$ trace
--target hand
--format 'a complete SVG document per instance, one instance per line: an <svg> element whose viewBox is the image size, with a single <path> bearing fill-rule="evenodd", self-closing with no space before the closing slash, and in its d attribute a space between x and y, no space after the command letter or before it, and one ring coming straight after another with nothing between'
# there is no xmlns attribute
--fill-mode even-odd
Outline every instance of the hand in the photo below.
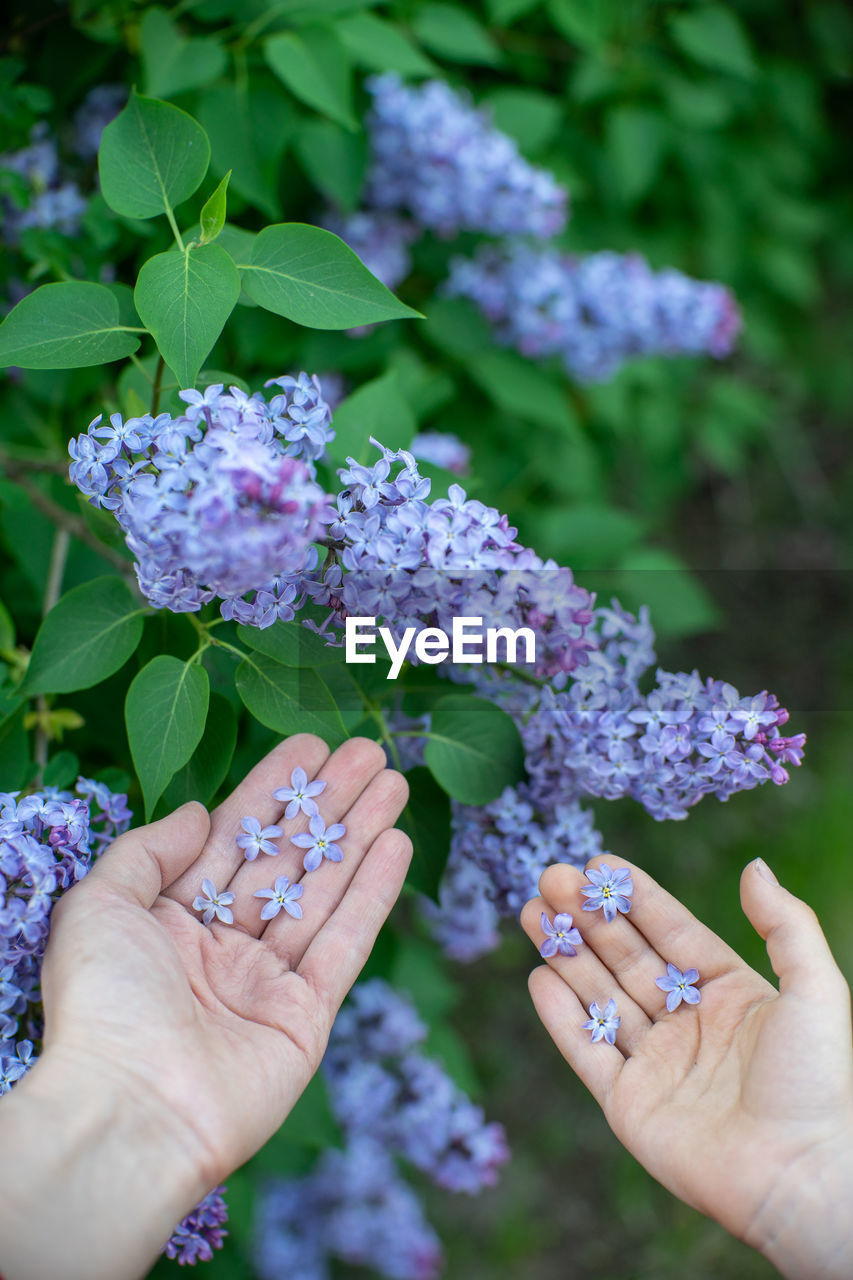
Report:
<svg viewBox="0 0 853 1280"><path fill-rule="evenodd" d="M166 1207L168 1229L152 1225L143 1259L158 1247L197 1199L253 1154L280 1125L319 1065L335 1014L366 958L402 886L412 847L406 835L391 828L405 804L408 789L402 776L386 769L383 750L369 739L351 739L332 755L320 738L297 734L272 751L210 817L200 804L186 805L167 818L117 838L86 878L63 897L54 912L43 972L46 1037L43 1058L0 1107L0 1125L29 1102L29 1115L71 1080L94 1107L96 1094L105 1094L123 1124L138 1114L128 1159L147 1169L162 1164L160 1176L168 1184L172 1164L195 1172L180 1183L186 1203ZM327 784L317 801L325 823L344 822L343 860L303 872L303 853L288 837L308 828L306 816L283 820L284 805L271 796L298 765ZM304 884L302 920L283 912L268 922L260 919L265 900L252 895L283 875ZM247 861L236 841L246 815L283 828L279 854ZM205 878L234 894L234 924L204 924L192 905ZM9 1280L18 1274L3 1254L0 1267ZM136 1202L137 1217L145 1219L145 1205ZM158 1197L149 1175L149 1198Z"/></svg>
<svg viewBox="0 0 853 1280"><path fill-rule="evenodd" d="M542 896L525 904L521 923L537 947L543 940L540 913L570 912L585 939L576 957L556 956L530 974L530 992L539 1015L561 1052L601 1105L616 1136L658 1181L687 1203L719 1221L731 1233L762 1251L785 1275L807 1279L853 1276L853 1244L842 1206L853 1203L853 1061L849 991L810 908L781 887L761 860L747 865L741 880L742 909L767 943L771 963L781 982L778 991L643 871L631 865L634 890L631 912L606 923L602 911L584 912L581 888L588 883L580 871L564 864L547 868L540 881ZM665 974L667 962L699 970L700 1003L669 1012L654 979ZM581 1028L592 1000L603 1007L613 996L621 1019L613 1047Z"/></svg>

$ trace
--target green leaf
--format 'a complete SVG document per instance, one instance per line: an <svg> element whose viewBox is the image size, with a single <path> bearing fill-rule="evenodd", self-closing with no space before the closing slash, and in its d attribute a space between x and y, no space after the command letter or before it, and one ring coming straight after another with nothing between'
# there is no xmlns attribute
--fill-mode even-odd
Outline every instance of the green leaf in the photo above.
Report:
<svg viewBox="0 0 853 1280"><path fill-rule="evenodd" d="M206 672L198 663L182 661L170 655L159 655L147 664L133 680L128 691L125 706L125 718L131 754L144 797L146 820L150 819L158 800L175 773L187 763L198 746L204 730L209 700L209 680Z"/></svg>
<svg viewBox="0 0 853 1280"><path fill-rule="evenodd" d="M227 776L236 744L237 730L237 715L226 697L211 691L204 733L190 760L174 776L164 791L157 808L164 816L192 799L208 806Z"/></svg>
<svg viewBox="0 0 853 1280"><path fill-rule="evenodd" d="M5 789L16 791L22 789L30 778L30 764L28 736L24 728L24 718L28 711L25 704L5 715L0 722L0 775Z"/></svg>
<svg viewBox="0 0 853 1280"><path fill-rule="evenodd" d="M393 370L360 387L340 404L334 414L335 439L327 446L327 454L336 464L343 465L350 456L362 463L374 462L378 456L378 451L369 441L370 436L380 439L387 447L395 449L408 447L417 429L415 417L400 390L397 373Z"/></svg>
<svg viewBox="0 0 853 1280"><path fill-rule="evenodd" d="M182 387L193 387L198 372L221 332L237 301L240 290L240 276L230 256L218 245L204 245L193 249L175 250L150 258L140 271L134 294L135 304L144 324L149 328L166 363L175 373Z"/></svg>
<svg viewBox="0 0 853 1280"><path fill-rule="evenodd" d="M264 44L264 56L270 68L292 94L307 105L354 131L360 128L352 110L350 76L346 51L332 29L318 26L305 28L298 34L287 32L272 36Z"/></svg>
<svg viewBox="0 0 853 1280"><path fill-rule="evenodd" d="M228 170L216 188L203 207L200 216L201 244L212 242L220 235L224 227L226 218L227 192L228 185L232 170Z"/></svg>
<svg viewBox="0 0 853 1280"><path fill-rule="evenodd" d="M467 364L468 371L502 413L561 430L574 420L574 412L565 383L550 380L547 374L524 358L511 352L492 350L472 358Z"/></svg>
<svg viewBox="0 0 853 1280"><path fill-rule="evenodd" d="M425 763L441 787L452 797L466 804L483 805L497 798L506 786L513 786L524 778L524 753L517 727L509 714L490 702L476 696L450 695L437 703L433 711L425 754Z"/></svg>
<svg viewBox="0 0 853 1280"><path fill-rule="evenodd" d="M72 787L80 774L80 763L78 757L73 752L66 750L61 750L51 757L44 770L43 777L44 786L53 786L61 789Z"/></svg>
<svg viewBox="0 0 853 1280"><path fill-rule="evenodd" d="M145 219L162 214L186 200L197 190L207 171L210 151L208 139L203 129L191 116L171 104L138 95L134 91L120 115L105 127L98 158L102 194L108 205L116 212L127 217Z"/></svg>
<svg viewBox="0 0 853 1280"><path fill-rule="evenodd" d="M111 291L103 285L81 282L65 282L42 285L20 301L0 325L0 365L14 365L29 369L54 369L93 366L124 358L137 350L140 340L136 334L123 331L120 322L119 302Z"/></svg>
<svg viewBox="0 0 853 1280"><path fill-rule="evenodd" d="M471 356L494 349L494 340L490 326L480 312L467 300L451 298L437 298L431 301L428 315L422 328L423 336L443 353L466 364Z"/></svg>
<svg viewBox="0 0 853 1280"><path fill-rule="evenodd" d="M260 723L284 735L300 732L311 732L321 737L334 749L347 738L346 729L328 687L315 670L287 667L267 654L248 655L236 670L236 689L245 706Z"/></svg>
<svg viewBox="0 0 853 1280"><path fill-rule="evenodd" d="M15 626L14 621L5 604L0 601L0 649L10 650L14 648L16 637Z"/></svg>
<svg viewBox="0 0 853 1280"><path fill-rule="evenodd" d="M502 52L485 27L466 10L442 3L425 5L417 10L413 24L414 33L423 44L435 54L449 61L497 66L503 62Z"/></svg>
<svg viewBox="0 0 853 1280"><path fill-rule="evenodd" d="M673 40L683 52L702 65L748 79L754 78L758 70L742 23L732 8L719 5L705 5L671 17L669 27Z"/></svg>
<svg viewBox="0 0 853 1280"><path fill-rule="evenodd" d="M295 129L294 111L280 83L271 77L254 71L248 84L221 83L205 90L199 99L198 116L210 139L212 169L220 175L232 169L231 188L274 220L281 215L278 191L278 182L282 155Z"/></svg>
<svg viewBox="0 0 853 1280"><path fill-rule="evenodd" d="M38 693L63 693L91 687L119 670L135 650L142 636L143 620L140 603L120 577L104 576L85 583L66 593L46 616L37 633L22 692L28 697Z"/></svg>
<svg viewBox="0 0 853 1280"><path fill-rule="evenodd" d="M140 24L141 55L145 74L146 92L156 98L169 98L176 94L198 88L215 80L224 72L227 62L226 53L218 39L212 35L186 39L164 9L153 7L145 11Z"/></svg>
<svg viewBox="0 0 853 1280"><path fill-rule="evenodd" d="M257 651L265 654L286 666L293 667L314 667L345 662L345 650L343 646L328 646L322 637L297 622L286 622L279 620L270 627L262 630L256 627L240 626L238 632L241 641Z"/></svg>
<svg viewBox="0 0 853 1280"><path fill-rule="evenodd" d="M658 112L644 107L620 106L611 110L606 117L605 146L616 188L626 202L631 203L647 193L658 174L666 142L665 118Z"/></svg>
<svg viewBox="0 0 853 1280"><path fill-rule="evenodd" d="M648 605L652 621L659 636L666 637L684 636L709 631L719 626L721 621L720 611L698 578L692 574L678 557L663 549L647 548L632 551L621 561L619 574L613 591L629 609L636 610L643 604Z"/></svg>
<svg viewBox="0 0 853 1280"><path fill-rule="evenodd" d="M613 12L609 0L547 0L547 10L555 27L570 40L584 48L596 50L606 42L612 28L613 20ZM617 4L621 4L623 0L616 0Z"/></svg>
<svg viewBox="0 0 853 1280"><path fill-rule="evenodd" d="M295 148L303 169L319 191L344 211L351 212L357 208L364 178L367 154L366 136L362 134L355 135L331 121L318 119L307 119L301 126L295 141Z"/></svg>
<svg viewBox="0 0 853 1280"><path fill-rule="evenodd" d="M411 838L413 845L413 855L407 878L407 885L437 901L438 889L450 852L451 823L450 799L425 766L418 766L405 772L410 791L409 800L397 824Z"/></svg>
<svg viewBox="0 0 853 1280"><path fill-rule="evenodd" d="M535 153L546 147L558 136L563 118L563 107L558 99L536 90L510 86L493 91L484 98L481 104L488 107L497 127L517 141L522 150Z"/></svg>
<svg viewBox="0 0 853 1280"><path fill-rule="evenodd" d="M357 256L340 238L327 231L306 224L288 223L266 227L256 237L249 265L244 268L243 287L252 299L261 306L308 328L343 329L403 317L418 317L419 313L401 303L370 273Z"/></svg>
<svg viewBox="0 0 853 1280"><path fill-rule="evenodd" d="M405 76L421 76L435 74L437 69L434 63L422 54L403 32L392 23L368 13L359 13L338 21L336 30L343 43L358 64L372 70L381 72L392 71Z"/></svg>
<svg viewBox="0 0 853 1280"><path fill-rule="evenodd" d="M486 0L486 5L491 23L509 25L518 18L542 6L544 0Z"/></svg>

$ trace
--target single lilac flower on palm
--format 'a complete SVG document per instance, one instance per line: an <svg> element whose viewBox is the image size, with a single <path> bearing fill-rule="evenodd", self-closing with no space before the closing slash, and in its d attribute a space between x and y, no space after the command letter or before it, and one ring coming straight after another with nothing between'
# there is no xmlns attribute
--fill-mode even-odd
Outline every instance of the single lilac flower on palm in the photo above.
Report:
<svg viewBox="0 0 853 1280"><path fill-rule="evenodd" d="M193 902L193 909L203 912L202 920L205 925L210 924L215 917L224 924L232 924L234 919L230 904L234 902L235 894L228 892L218 893L212 881L206 878L202 882L202 894L197 896Z"/></svg>
<svg viewBox="0 0 853 1280"><path fill-rule="evenodd" d="M292 771L290 787L280 787L273 792L273 797L282 802L286 802L285 819L293 819L302 810L309 818L318 815L318 807L313 797L320 794L326 787L326 781L315 780L308 782L306 771L299 766Z"/></svg>
<svg viewBox="0 0 853 1280"><path fill-rule="evenodd" d="M699 978L699 973L697 969L691 968L682 973L678 968L671 963L667 963L667 975L656 978L656 985L662 990L668 993L666 999L667 1011L672 1012L679 1006L682 1000L691 1005L700 1003L701 995L695 984Z"/></svg>
<svg viewBox="0 0 853 1280"><path fill-rule="evenodd" d="M557 913L552 924L546 913L542 911L541 918L541 926L546 937L540 948L540 954L544 959L559 954L566 956L577 956L577 948L583 941L578 929L572 927L572 916L567 913Z"/></svg>
<svg viewBox="0 0 853 1280"><path fill-rule="evenodd" d="M582 894L590 900L583 904L583 910L590 911L603 909L605 919L608 923L615 918L618 912L626 913L630 910L633 887L630 868L624 867L612 870L608 864L602 863L599 867L587 870L585 874L592 884L582 888Z"/></svg>
<svg viewBox="0 0 853 1280"><path fill-rule="evenodd" d="M262 907L261 916L262 920L268 920L277 916L282 908L294 918L301 919L303 915L302 907L296 900L303 895L303 887L302 883L291 884L287 876L280 876L275 881L273 888L255 891L254 897L271 899Z"/></svg>
<svg viewBox="0 0 853 1280"><path fill-rule="evenodd" d="M237 836L237 843L243 850L247 860L254 861L260 852L270 855L276 855L279 851L278 847L272 843L272 838L282 836L282 829L275 825L262 828L258 819L254 817L243 817L242 822L245 834Z"/></svg>
<svg viewBox="0 0 853 1280"><path fill-rule="evenodd" d="M617 1006L614 998L609 998L603 1011L594 1000L589 1007L590 1019L583 1023L583 1028L591 1031L591 1040L594 1044L603 1038L610 1045L614 1045L616 1031L621 1023L621 1018L617 1013Z"/></svg>
<svg viewBox="0 0 853 1280"><path fill-rule="evenodd" d="M309 821L309 833L302 833L292 837L290 842L298 847L307 850L303 860L303 865L306 871L313 871L319 867L324 857L333 862L341 861L343 856L342 851L335 842L345 834L346 828L342 823L335 823L327 828L320 814L315 814Z"/></svg>

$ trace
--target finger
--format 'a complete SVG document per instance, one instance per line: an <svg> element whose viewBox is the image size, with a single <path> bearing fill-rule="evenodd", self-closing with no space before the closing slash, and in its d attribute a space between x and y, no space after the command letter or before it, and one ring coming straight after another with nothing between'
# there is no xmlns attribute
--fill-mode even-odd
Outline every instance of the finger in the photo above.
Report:
<svg viewBox="0 0 853 1280"><path fill-rule="evenodd" d="M402 774L384 768L362 793L346 815L347 834L340 840L345 857L340 864L325 861L316 871L302 874L303 896L298 900L304 914L300 920L292 918L282 911L267 923L260 936L293 969L298 967L313 937L322 929L343 900L366 854L382 833L393 826L405 806L408 795L408 785Z"/></svg>
<svg viewBox="0 0 853 1280"><path fill-rule="evenodd" d="M747 865L741 876L740 889L743 910L755 929L765 941L772 968L780 980L780 990L803 996L810 1000L821 994L849 1009L850 990L833 957L816 915L810 906L781 886L768 865L760 858Z"/></svg>
<svg viewBox="0 0 853 1280"><path fill-rule="evenodd" d="M606 1109L612 1091L625 1061L618 1047L609 1045L604 1039L592 1044L590 1033L582 1028L588 1015L577 996L552 968L544 964L531 973L528 984L531 996L538 1015L556 1046L602 1108Z"/></svg>
<svg viewBox="0 0 853 1280"><path fill-rule="evenodd" d="M256 937L260 936L267 924L260 913L269 900L254 898L256 890L272 888L278 876L286 876L293 884L305 880L304 894L299 904L305 909L307 895L312 892L316 877L323 871L324 879L340 877L343 867L359 848L358 830L353 831L350 811L362 795L385 769L386 759L382 749L374 740L355 737L347 741L328 758L315 777L327 785L316 801L326 828L341 821L347 830L336 842L344 855L341 864L324 861L316 870L306 873L303 865L307 850L291 843L291 837L308 830L309 818L301 812L290 821L281 816L282 804L276 821L283 834L274 841L280 852L272 856L262 853L253 861L246 860L235 840L241 828L231 828L230 837L241 859L227 889L236 895L233 906L235 922ZM223 827L223 839L227 839L229 834ZM294 925L298 922L282 912Z"/></svg>
<svg viewBox="0 0 853 1280"><path fill-rule="evenodd" d="M96 886L109 889L147 909L152 906L160 894L174 884L198 858L210 830L210 818L204 806L196 802L188 802L167 817L119 836L100 857L79 887Z"/></svg>
<svg viewBox="0 0 853 1280"><path fill-rule="evenodd" d="M412 845L408 836L395 828L382 833L367 852L339 905L307 948L298 972L310 982L327 1009L330 1017L334 1016L369 955L379 931L399 896L412 855Z"/></svg>
<svg viewBox="0 0 853 1280"><path fill-rule="evenodd" d="M615 936L605 931L619 924L630 923L664 963L661 973L665 971L666 961L682 969L698 967L703 982L735 970L742 971L747 967L739 955L642 869L625 860L614 861L612 855L598 855L589 862L588 868L598 867L604 861L614 868L625 866L630 870L634 886L630 912L627 917L621 914L608 924L601 911L584 911L583 915L593 922L587 928L597 950ZM553 881L558 878L550 873L560 868L546 868L540 890L553 901ZM576 874L569 883L572 887L588 882L583 878L579 882Z"/></svg>
<svg viewBox="0 0 853 1280"><path fill-rule="evenodd" d="M226 890L232 877L245 859L243 851L236 843L237 836L243 833L242 819L248 816L257 817L262 826L274 825L286 806L271 795L275 789L289 784L292 770L300 764L311 780L329 756L329 748L321 738L308 734L298 734L286 739L264 757L248 774L241 784L212 812L210 832L203 854L171 887L167 896L174 898L190 909L204 878L210 879L219 892Z"/></svg>
<svg viewBox="0 0 853 1280"><path fill-rule="evenodd" d="M610 997L615 998L621 1022L616 1034L616 1042L622 1054L626 1057L639 1046L652 1025L652 1021L642 1006L635 1001L621 985L618 978L589 946L584 944L578 947L576 957L558 955L547 958L547 963L574 992L586 1011L594 1001L603 1009ZM541 925L541 916L544 911L552 921L557 909L546 898L538 897L525 904L521 914L522 926L538 950L545 937ZM655 1006L660 1002L651 996ZM575 918L575 925L582 923ZM656 987L651 990L658 995Z"/></svg>

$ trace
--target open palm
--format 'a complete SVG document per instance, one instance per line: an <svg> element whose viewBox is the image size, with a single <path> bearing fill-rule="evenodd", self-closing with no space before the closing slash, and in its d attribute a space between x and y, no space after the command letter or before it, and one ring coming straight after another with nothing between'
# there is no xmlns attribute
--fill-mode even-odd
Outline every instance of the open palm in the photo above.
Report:
<svg viewBox="0 0 853 1280"><path fill-rule="evenodd" d="M812 911L750 865L744 872L741 891L745 912L767 942L771 961L781 980L781 992L752 969L718 937L639 868L630 867L635 888L630 913L606 922L601 911L583 912L582 887L588 883L578 869L561 865L548 868L541 879L542 896L525 905L521 923L537 946L542 940L541 911L571 913L585 940L576 957L556 956L531 974L531 992L537 1011L558 1047L599 1102L614 1133L653 1176L690 1205L716 1218L733 1234L761 1247L762 1217L774 1201L783 1201L787 1182L819 1177L833 1149L853 1142L853 1088L849 989L834 963ZM682 970L698 968L701 1003L669 1011L654 979L665 974L668 961ZM592 1000L603 1008L612 996L621 1018L613 1047L581 1028Z"/></svg>
<svg viewBox="0 0 853 1280"><path fill-rule="evenodd" d="M187 805L166 819L120 836L84 881L67 893L55 911L43 974L48 1043L68 1058L92 1062L155 1098L164 1123L182 1132L195 1149L211 1186L250 1156L281 1123L319 1064L338 1007L361 968L402 885L411 851L409 838L392 828L405 803L408 789L402 776L386 769L382 748L367 739L351 739L332 755L320 738L298 734L270 752L209 818L202 805ZM298 766L327 784L316 800L326 825L343 822L342 859L305 873L302 851L288 837L309 827L305 814L284 820L285 804L272 797ZM303 885L301 920L283 911L268 921L260 917L267 899L253 897L255 890L271 888L280 875ZM283 828L274 857L262 852L249 862L237 842L244 816ZM233 895L234 922L204 924L192 905L205 879Z"/></svg>

